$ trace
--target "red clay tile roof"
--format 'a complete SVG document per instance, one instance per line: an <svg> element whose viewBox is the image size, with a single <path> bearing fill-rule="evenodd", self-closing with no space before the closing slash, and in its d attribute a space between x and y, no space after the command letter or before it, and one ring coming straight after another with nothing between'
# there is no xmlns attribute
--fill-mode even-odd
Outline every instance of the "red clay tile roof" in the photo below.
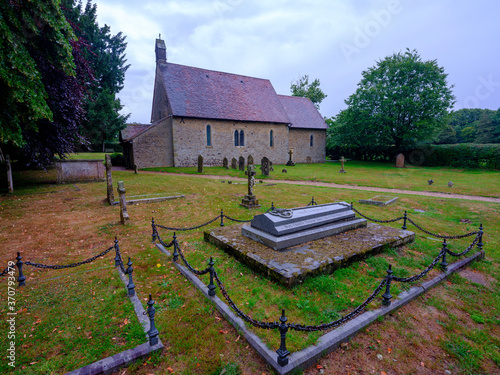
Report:
<svg viewBox="0 0 500 375"><path fill-rule="evenodd" d="M120 135L121 141L128 141L134 138L141 133L150 128L154 124L128 124L126 128L125 129L121 131Z"/></svg>
<svg viewBox="0 0 500 375"><path fill-rule="evenodd" d="M269 80L262 79L169 63L159 65L170 105L174 116L243 121L251 121L281 123L291 123L274 89Z"/></svg>
<svg viewBox="0 0 500 375"><path fill-rule="evenodd" d="M322 129L327 129L327 125L323 118L310 99L302 97L287 96L283 95L278 95L279 98L290 120L291 128Z"/></svg>

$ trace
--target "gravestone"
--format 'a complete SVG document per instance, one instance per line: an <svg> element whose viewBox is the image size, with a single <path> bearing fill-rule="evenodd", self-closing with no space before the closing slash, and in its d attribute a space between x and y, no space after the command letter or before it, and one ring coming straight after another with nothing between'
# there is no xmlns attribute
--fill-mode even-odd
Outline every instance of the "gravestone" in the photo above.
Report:
<svg viewBox="0 0 500 375"><path fill-rule="evenodd" d="M309 156L307 156L306 159L306 163L311 164L312 162L312 158Z"/></svg>
<svg viewBox="0 0 500 375"><path fill-rule="evenodd" d="M109 204L112 204L114 201L113 182L112 179L112 170L111 155L106 153L105 158L106 175L107 185L107 199Z"/></svg>
<svg viewBox="0 0 500 375"><path fill-rule="evenodd" d="M246 172L248 180L248 194L242 199L242 203L240 205L250 209L260 208L261 206L256 198L253 191L253 187L255 186L255 177L254 177L256 173L253 165L249 164L247 167L247 171Z"/></svg>
<svg viewBox="0 0 500 375"><path fill-rule="evenodd" d="M292 160L293 150L290 149L289 153L288 151L289 157L289 159L287 163L285 164L288 166L295 166L295 164Z"/></svg>
<svg viewBox="0 0 500 375"><path fill-rule="evenodd" d="M274 169L273 164L270 160L269 163L269 167L270 171L274 172Z"/></svg>
<svg viewBox="0 0 500 375"><path fill-rule="evenodd" d="M247 165L254 165L254 163L253 156L251 155L249 155L247 159Z"/></svg>
<svg viewBox="0 0 500 375"><path fill-rule="evenodd" d="M223 162L223 168L228 169L229 169L228 166L228 161L227 157L224 157Z"/></svg>
<svg viewBox="0 0 500 375"><path fill-rule="evenodd" d="M448 182L448 187L452 188L454 185L455 184L451 181Z"/></svg>
<svg viewBox="0 0 500 375"><path fill-rule="evenodd" d="M334 203L290 209L274 209L262 214L254 216L250 224L244 225L241 231L242 235L276 250L281 250L293 246L307 242L330 236L354 229L367 226L367 220L355 217L355 213L351 209L350 205L344 202Z"/></svg>
<svg viewBox="0 0 500 375"><path fill-rule="evenodd" d="M8 187L8 191L10 194L14 192L13 182L12 171L10 156L8 153L5 157L7 177Z"/></svg>
<svg viewBox="0 0 500 375"><path fill-rule="evenodd" d="M270 172L270 167L269 163L270 163L268 158L267 157L263 157L261 161L261 170L263 175L265 176L269 176Z"/></svg>
<svg viewBox="0 0 500 375"><path fill-rule="evenodd" d="M203 173L203 158L200 154L198 157L198 173Z"/></svg>
<svg viewBox="0 0 500 375"><path fill-rule="evenodd" d="M344 168L345 158L342 156L340 160L341 164L341 170L340 168L339 173L346 173L345 169Z"/></svg>
<svg viewBox="0 0 500 375"><path fill-rule="evenodd" d="M232 158L231 164L231 168L233 169L237 169L237 162L236 158Z"/></svg>
<svg viewBox="0 0 500 375"><path fill-rule="evenodd" d="M399 168L403 168L404 166L405 159L403 154L401 153L397 155L396 160L396 167Z"/></svg>
<svg viewBox="0 0 500 375"><path fill-rule="evenodd" d="M130 220L126 205L126 198L125 196L126 190L125 190L123 181L119 181L118 184L118 189L120 205L120 217L121 223L125 225L129 223Z"/></svg>
<svg viewBox="0 0 500 375"><path fill-rule="evenodd" d="M240 171L244 171L245 169L245 159L242 155L241 157L240 155L238 163L238 167Z"/></svg>

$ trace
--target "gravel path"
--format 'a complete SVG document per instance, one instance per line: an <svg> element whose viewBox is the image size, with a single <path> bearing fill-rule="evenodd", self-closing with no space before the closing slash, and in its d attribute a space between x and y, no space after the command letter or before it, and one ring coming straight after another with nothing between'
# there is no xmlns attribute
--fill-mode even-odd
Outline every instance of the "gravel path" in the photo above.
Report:
<svg viewBox="0 0 500 375"><path fill-rule="evenodd" d="M294 185L317 186L345 189L358 190L396 194L401 194L425 196L444 198L462 199L469 200L479 201L500 203L500 198L487 197L449 193L429 192L396 189L372 187L358 186L332 183L312 181L299 181L266 179L264 183L274 183L279 184L281 183ZM157 172L150 172L142 171L139 173L162 174L177 176L182 176L198 178L222 180L229 180L241 182L247 181L247 178L241 178L228 176L212 175L181 174L177 173Z"/></svg>

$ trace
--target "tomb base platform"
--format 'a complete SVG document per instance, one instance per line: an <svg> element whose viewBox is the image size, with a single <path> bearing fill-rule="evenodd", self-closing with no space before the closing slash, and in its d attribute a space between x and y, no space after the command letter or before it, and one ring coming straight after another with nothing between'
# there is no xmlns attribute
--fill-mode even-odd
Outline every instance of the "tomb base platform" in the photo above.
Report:
<svg viewBox="0 0 500 375"><path fill-rule="evenodd" d="M331 274L337 269L383 251L385 247L397 247L414 241L415 236L413 232L372 223L368 223L366 227L357 229L326 237L287 248L281 251L277 251L267 246L242 235L241 231L244 224L227 226L205 231L204 236L206 241L214 244L246 265L256 272L287 287L292 287L303 282L306 278L322 274Z"/></svg>

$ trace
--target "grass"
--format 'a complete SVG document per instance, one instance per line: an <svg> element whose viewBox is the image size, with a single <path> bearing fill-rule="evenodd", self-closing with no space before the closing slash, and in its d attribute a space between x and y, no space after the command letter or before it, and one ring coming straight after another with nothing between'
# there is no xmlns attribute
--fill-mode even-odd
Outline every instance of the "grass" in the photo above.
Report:
<svg viewBox="0 0 500 375"><path fill-rule="evenodd" d="M328 162L323 164L298 164L292 168L285 165L276 165L270 176L256 175L257 179L265 179L326 182L340 184L408 190L465 194L496 197L500 197L500 171L450 169L442 167L419 167L411 166L403 168L395 168L392 164L371 162L353 161L348 161L345 165L347 173L338 173L340 167L339 163ZM243 171L228 169L221 167L204 167L203 174L224 175L235 177L245 177ZM162 168L146 168L145 171L158 171L175 173L198 174L197 167L184 167L180 168L166 167ZM454 183L453 189L448 187L449 180ZM427 184L430 179L435 182L431 185ZM286 174L281 172L284 169L288 170Z"/></svg>
<svg viewBox="0 0 500 375"><path fill-rule="evenodd" d="M233 329L205 298L188 282L150 242L150 220L153 215L157 223L172 226L189 226L207 221L224 209L224 213L232 217L246 219L267 209L273 201L277 207L293 207L309 203L311 195L320 203L338 200L355 201L366 196L367 192L353 190L279 184L272 186L256 185L255 192L263 207L256 212L250 212L238 206L246 190L244 185L172 175L120 172L113 172L114 181L123 180L129 195L154 194L176 195L185 194L186 198L159 203L134 205L128 208L132 223L126 227L119 225L119 207L105 205L106 183L56 185L51 183L53 171L15 175L15 181L34 181L28 184L17 184L14 195L0 197L0 229L5 235L0 238L0 258L6 263L20 250L25 260L63 264L88 258L111 245L115 235L119 238L123 257L131 256L134 263L134 282L141 301L151 292L157 304L156 322L166 349L163 353L130 366L126 374L167 374L171 370L179 374L205 374L235 371L245 374L270 373L268 368L237 331ZM393 218L407 210L415 221L424 227L443 234L456 234L476 230L481 222L485 225L485 247L488 257L471 268L476 272L486 276L490 283L488 287L473 283L457 275L382 321L375 322L348 345L319 361L330 372L341 373L355 364L352 374L369 372L406 373L424 363L429 372L442 373L448 368L454 373L496 373L499 364L500 284L498 243L500 239L499 204L465 200L405 195L392 205L384 208L356 205L367 216L383 219ZM135 334L140 328L126 309L129 303L113 269L93 270L90 265L83 269L29 271L26 288L18 289L17 309L27 308L30 315L19 314L18 338L17 347L30 343L18 358L16 371L27 373L61 373L111 354L108 344L110 337L119 337L120 342L133 346ZM204 243L201 229L177 234L180 245L189 261L199 270L206 267L209 256L214 256L217 271L237 305L245 312L258 319L276 321L284 307L290 322L316 324L336 319L363 301L384 275L388 264L392 264L395 276L409 277L426 266L442 245L419 231L415 243L398 250L387 250L379 255L337 271L333 275L313 277L290 291L255 274L249 269L212 245ZM293 352L316 342L319 333L304 334L291 331L287 336L287 348ZM279 334L275 331L253 330L274 350L279 347ZM468 245L469 239L448 242L451 250L458 251ZM59 334L61 310L66 314L75 310L75 314L67 317L67 328ZM372 173L393 172L394 168L374 165ZM409 288L407 284L393 284L392 295ZM464 178L472 180L476 172L463 170ZM173 233L162 231L163 238L168 241ZM97 312L103 315L103 319L88 319ZM86 332L90 332L93 341L77 341L86 339ZM111 266L109 259L101 261L100 266ZM487 185L492 175L486 173L483 179ZM6 321L2 319L0 329L6 332ZM1 288L0 295L6 300L6 288ZM317 373L314 365L306 374ZM383 354L384 361L377 360L376 354ZM34 314L42 320L34 325ZM459 219L469 219L472 223L461 223ZM127 317L129 324L119 327ZM208 277L202 276L202 281L208 284ZM378 308L378 301L369 308ZM426 212L414 212L415 207ZM5 315L6 304L0 310ZM66 329L72 330L64 338Z"/></svg>

